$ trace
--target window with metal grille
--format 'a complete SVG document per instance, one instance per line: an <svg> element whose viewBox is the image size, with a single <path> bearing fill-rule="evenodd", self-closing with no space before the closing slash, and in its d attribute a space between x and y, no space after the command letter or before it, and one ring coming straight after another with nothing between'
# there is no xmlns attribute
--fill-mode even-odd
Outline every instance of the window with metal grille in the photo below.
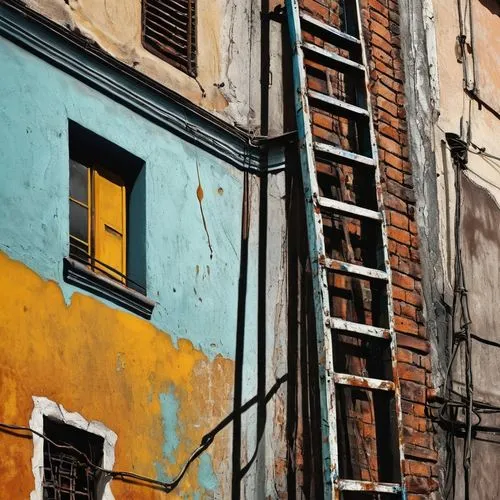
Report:
<svg viewBox="0 0 500 500"><path fill-rule="evenodd" d="M143 0L142 7L142 42L145 48L191 76L196 76L196 0Z"/></svg>
<svg viewBox="0 0 500 500"><path fill-rule="evenodd" d="M97 500L102 497L102 484L100 484L100 473L94 468L89 466L88 462L100 466L102 465L104 438L50 418L44 416L43 423L44 434L48 439L44 439L44 451L43 500Z"/></svg>

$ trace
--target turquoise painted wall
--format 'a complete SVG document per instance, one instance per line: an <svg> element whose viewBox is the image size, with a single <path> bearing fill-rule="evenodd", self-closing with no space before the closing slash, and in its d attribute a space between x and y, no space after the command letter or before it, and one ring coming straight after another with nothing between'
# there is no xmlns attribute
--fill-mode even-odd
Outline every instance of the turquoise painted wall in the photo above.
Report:
<svg viewBox="0 0 500 500"><path fill-rule="evenodd" d="M1 95L0 100L1 145L0 150L0 249L14 259L22 261L44 278L59 283L68 302L74 292L85 293L62 281L63 259L68 253L68 120L72 120L143 159L146 165L146 273L148 296L157 302L152 319L153 324L178 339L187 338L212 358L218 353L234 359L241 231L242 172L182 140L13 44L0 38ZM250 266L247 332L255 332L255 297L256 279ZM212 256L202 220L197 191L199 179L204 193L202 205L213 251ZM253 349L248 345L245 362L251 361Z"/></svg>

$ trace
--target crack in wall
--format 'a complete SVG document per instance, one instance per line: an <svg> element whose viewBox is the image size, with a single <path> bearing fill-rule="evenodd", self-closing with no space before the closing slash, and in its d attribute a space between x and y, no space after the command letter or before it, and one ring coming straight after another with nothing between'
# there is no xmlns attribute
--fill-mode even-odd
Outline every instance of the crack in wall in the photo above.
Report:
<svg viewBox="0 0 500 500"><path fill-rule="evenodd" d="M210 259L214 258L213 257L213 249L205 217L203 208L202 201L204 197L204 192L201 183L199 167L199 163L196 159L196 164L198 181L198 185L196 193L199 204L202 221L207 238L208 242L208 246L210 251Z"/></svg>

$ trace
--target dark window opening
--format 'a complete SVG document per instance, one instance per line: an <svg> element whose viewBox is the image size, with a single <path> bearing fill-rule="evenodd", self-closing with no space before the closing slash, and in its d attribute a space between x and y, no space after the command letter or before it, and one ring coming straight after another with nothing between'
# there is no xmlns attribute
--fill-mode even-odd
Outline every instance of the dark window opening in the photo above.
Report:
<svg viewBox="0 0 500 500"><path fill-rule="evenodd" d="M69 128L69 147L70 151L69 172L69 233L70 257L85 265L95 273L104 276L146 295L145 278L145 205L145 184L142 160L90 131L70 121Z"/></svg>
<svg viewBox="0 0 500 500"><path fill-rule="evenodd" d="M142 44L149 51L190 75L196 77L196 0L143 0L142 9Z"/></svg>
<svg viewBox="0 0 500 500"><path fill-rule="evenodd" d="M89 466L87 460L96 465L101 466L103 458L103 449L104 439L101 437L44 416L43 430L45 435L48 439L44 439L44 457L43 500L96 500L102 497L103 486L99 471ZM51 441L62 446L53 445Z"/></svg>

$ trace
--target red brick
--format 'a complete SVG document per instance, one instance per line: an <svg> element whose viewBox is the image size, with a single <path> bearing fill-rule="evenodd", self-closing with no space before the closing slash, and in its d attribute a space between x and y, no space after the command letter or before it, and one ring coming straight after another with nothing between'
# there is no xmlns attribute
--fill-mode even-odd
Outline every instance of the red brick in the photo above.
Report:
<svg viewBox="0 0 500 500"><path fill-rule="evenodd" d="M370 32L376 33L378 35L384 39L388 41L390 41L392 37L392 36L388 28L388 23L383 24L378 22L374 19L370 19Z"/></svg>
<svg viewBox="0 0 500 500"><path fill-rule="evenodd" d="M390 113L392 116L397 117L398 112L398 108L396 104L388 100L381 96L377 96L376 101L377 106L386 112Z"/></svg>
<svg viewBox="0 0 500 500"><path fill-rule="evenodd" d="M385 52L379 48L375 46L371 46L371 55L372 57L381 61L386 65L389 67L392 66L394 61L391 55Z"/></svg>
<svg viewBox="0 0 500 500"><path fill-rule="evenodd" d="M302 2L304 9L308 10L313 13L315 13L321 16L324 20L328 20L329 10L329 9L323 6L322 6L315 1L313 0L302 0Z"/></svg>
<svg viewBox="0 0 500 500"><path fill-rule="evenodd" d="M396 128L400 128L400 125L401 121L397 117L390 114L380 108L377 108L376 113L377 111L377 118L379 122L380 123L384 122Z"/></svg>
<svg viewBox="0 0 500 500"><path fill-rule="evenodd" d="M387 18L389 15L389 9L377 0L369 0L369 3L370 7L383 16Z"/></svg>
<svg viewBox="0 0 500 500"><path fill-rule="evenodd" d="M386 167L385 169L385 173L387 177L396 181L402 183L404 179L404 174L400 171L394 168L390 167Z"/></svg>
<svg viewBox="0 0 500 500"><path fill-rule="evenodd" d="M407 414L416 416L421 417L426 417L426 408L425 404L413 403L402 399L401 403L403 414Z"/></svg>
<svg viewBox="0 0 500 500"><path fill-rule="evenodd" d="M408 203L414 203L416 200L414 190L410 188L405 187L400 184L396 182L391 180L387 180L387 190L394 195Z"/></svg>
<svg viewBox="0 0 500 500"><path fill-rule="evenodd" d="M384 192L383 197L384 204L387 208L391 208L400 212L405 213L407 212L407 204L402 200L398 198L390 193Z"/></svg>
<svg viewBox="0 0 500 500"><path fill-rule="evenodd" d="M427 494L438 489L439 484L437 480L433 478L428 477L406 476L405 481L408 492L415 493L420 493Z"/></svg>
<svg viewBox="0 0 500 500"><path fill-rule="evenodd" d="M391 254L389 260L390 260L390 264L392 268L397 268L399 262L399 258L397 255L393 254Z"/></svg>
<svg viewBox="0 0 500 500"><path fill-rule="evenodd" d="M412 381L421 384L425 384L425 370L414 365L401 362L402 363L398 363L398 374L400 379Z"/></svg>
<svg viewBox="0 0 500 500"><path fill-rule="evenodd" d="M405 258L409 257L409 248L406 246L402 244L398 244L396 249L396 253L401 257Z"/></svg>
<svg viewBox="0 0 500 500"><path fill-rule="evenodd" d="M391 226L387 228L387 233L389 238L404 244L409 245L410 245L411 241L411 237L410 233L406 230L401 229Z"/></svg>
<svg viewBox="0 0 500 500"><path fill-rule="evenodd" d="M378 131L379 133L388 137L397 143L401 142L400 141L400 135L397 129L394 127L390 125L384 123L380 123L378 127ZM404 177L403 175L403 179L404 181Z"/></svg>
<svg viewBox="0 0 500 500"><path fill-rule="evenodd" d="M417 309L413 306L409 304L403 303L401 306L401 313L404 317L405 316L414 320L416 320L417 316Z"/></svg>
<svg viewBox="0 0 500 500"><path fill-rule="evenodd" d="M397 334L397 343L398 347L403 347L414 350L418 352L428 354L430 351L430 343L425 339L409 335L401 334Z"/></svg>
<svg viewBox="0 0 500 500"><path fill-rule="evenodd" d="M397 348L397 358L398 362L405 363L412 363L413 357L413 353L409 350Z"/></svg>
<svg viewBox="0 0 500 500"><path fill-rule="evenodd" d="M386 40L384 38L373 32L372 35L371 39L371 43L375 46L379 47L380 49L389 54L390 54L392 49L392 45Z"/></svg>
<svg viewBox="0 0 500 500"><path fill-rule="evenodd" d="M418 236L419 235L412 235L411 238L411 246L416 249L418 249L420 246L420 240Z"/></svg>
<svg viewBox="0 0 500 500"><path fill-rule="evenodd" d="M431 449L428 449L409 444L410 443L404 443L404 452L406 458L413 458L430 462L437 462L438 456L437 452Z"/></svg>
<svg viewBox="0 0 500 500"><path fill-rule="evenodd" d="M392 280L395 285L410 291L414 289L415 284L414 279L410 276L402 274L397 271L393 271L392 276Z"/></svg>
<svg viewBox="0 0 500 500"><path fill-rule="evenodd" d="M312 120L314 124L319 126L323 128L331 130L332 128L333 122L332 118L325 115L321 113L314 112L312 116L313 120Z"/></svg>
<svg viewBox="0 0 500 500"><path fill-rule="evenodd" d="M396 287L393 281L392 294L393 298L399 300L405 300L407 292L404 289L397 286Z"/></svg>
<svg viewBox="0 0 500 500"><path fill-rule="evenodd" d="M409 227L409 221L407 216L400 213L394 211L390 211L390 223L391 225L401 229L407 230Z"/></svg>
<svg viewBox="0 0 500 500"><path fill-rule="evenodd" d="M430 356L419 356L419 363L422 368L429 372L431 371L431 360Z"/></svg>
<svg viewBox="0 0 500 500"><path fill-rule="evenodd" d="M370 19L372 22L374 21L385 27L389 27L389 19L386 17L374 11L373 10L370 14Z"/></svg>
<svg viewBox="0 0 500 500"><path fill-rule="evenodd" d="M384 158L385 163L386 163L404 172L411 172L411 169L407 160L401 158L397 156L395 156L391 154L386 154Z"/></svg>
<svg viewBox="0 0 500 500"><path fill-rule="evenodd" d="M400 380L401 389L401 393L404 398L409 400L413 402L424 404L426 401L426 388L424 385L420 384L410 381L404 380Z"/></svg>
<svg viewBox="0 0 500 500"><path fill-rule="evenodd" d="M421 294L416 292L406 292L405 298L406 302L413 305L417 307L422 307L423 303Z"/></svg>
<svg viewBox="0 0 500 500"><path fill-rule="evenodd" d="M396 92L403 93L404 89L403 85L399 82L382 74L381 74L379 75L378 76L379 80L387 87L391 89ZM383 40L382 37L378 37L378 34L377 36L378 39Z"/></svg>
<svg viewBox="0 0 500 500"><path fill-rule="evenodd" d="M394 322L394 326L397 332L399 332L414 335L418 335L419 331L418 328L418 324L414 320L399 316L401 317L395 317Z"/></svg>
<svg viewBox="0 0 500 500"><path fill-rule="evenodd" d="M418 431L421 432L426 432L428 427L428 422L427 418L404 413L403 416L403 425Z"/></svg>
<svg viewBox="0 0 500 500"><path fill-rule="evenodd" d="M426 477L431 477L431 465L417 461L405 460L404 466L405 474Z"/></svg>

